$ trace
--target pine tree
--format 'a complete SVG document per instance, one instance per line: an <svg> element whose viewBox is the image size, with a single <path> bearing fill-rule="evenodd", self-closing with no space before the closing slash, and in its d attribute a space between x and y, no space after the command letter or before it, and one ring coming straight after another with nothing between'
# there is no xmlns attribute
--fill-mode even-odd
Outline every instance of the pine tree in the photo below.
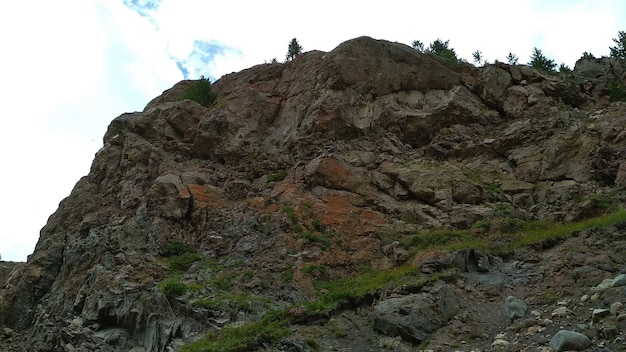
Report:
<svg viewBox="0 0 626 352"><path fill-rule="evenodd" d="M555 60L547 59L541 50L535 47L531 56L531 61L527 64L539 70L550 72L554 72L557 65L554 61Z"/></svg>
<svg viewBox="0 0 626 352"><path fill-rule="evenodd" d="M481 64L481 63L483 60L482 55L482 51L478 50L477 50L472 54L473 56L474 62L477 64Z"/></svg>
<svg viewBox="0 0 626 352"><path fill-rule="evenodd" d="M619 31L618 35L618 39L613 38L613 40L617 45L614 47L610 47L610 56L613 57L624 59L626 59L626 32L622 31Z"/></svg>
<svg viewBox="0 0 626 352"><path fill-rule="evenodd" d="M509 53L506 58L508 63L508 64L513 65L517 65L518 63L518 58L515 54L511 53Z"/></svg>
<svg viewBox="0 0 626 352"><path fill-rule="evenodd" d="M424 43L419 40L414 40L412 43L412 48L421 53L422 52L424 52Z"/></svg>
<svg viewBox="0 0 626 352"><path fill-rule="evenodd" d="M456 55L454 49L449 48L449 41L443 41L439 39L431 43L427 52L434 54L443 58L447 62L454 65L459 63L459 60Z"/></svg>
<svg viewBox="0 0 626 352"><path fill-rule="evenodd" d="M302 54L302 47L298 42L296 38L293 38L289 44L287 53L286 57L286 61L290 61Z"/></svg>

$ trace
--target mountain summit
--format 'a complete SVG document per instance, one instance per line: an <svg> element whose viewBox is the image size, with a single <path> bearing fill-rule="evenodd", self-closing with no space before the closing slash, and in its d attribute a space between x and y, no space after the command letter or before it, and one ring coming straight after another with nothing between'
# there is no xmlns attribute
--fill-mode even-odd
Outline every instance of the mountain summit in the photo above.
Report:
<svg viewBox="0 0 626 352"><path fill-rule="evenodd" d="M289 351L338 350L343 351L414 350L419 345L438 350L514 348L515 344L548 349L544 336L569 323L576 331L589 320L572 322L567 313L552 315L546 310L562 300L572 310L586 290L618 276L626 261L623 205L626 180L626 104L611 97L611 89L626 86L626 65L618 58L582 58L570 74L548 74L527 66L498 63L481 67L447 61L401 44L361 37L343 43L330 52L311 51L285 63L264 64L222 77L211 86L218 98L209 108L183 98L195 81L182 81L149 103L142 112L123 114L112 121L87 176L82 178L42 229L37 247L26 263L0 272L0 324L5 328L0 348L5 351ZM583 330L593 342L611 346L624 341L622 311L608 305L626 300L626 293L605 287L593 301L588 297L579 309L607 309ZM523 305L537 313L531 320Z"/></svg>

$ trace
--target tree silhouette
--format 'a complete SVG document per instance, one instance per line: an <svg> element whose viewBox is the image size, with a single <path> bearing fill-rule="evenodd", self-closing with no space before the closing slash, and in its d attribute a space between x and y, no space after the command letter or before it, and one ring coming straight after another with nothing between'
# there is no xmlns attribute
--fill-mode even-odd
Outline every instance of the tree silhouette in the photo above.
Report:
<svg viewBox="0 0 626 352"><path fill-rule="evenodd" d="M289 44L288 46L288 50L286 56L286 61L290 61L302 54L302 47L298 42L296 38L293 38Z"/></svg>
<svg viewBox="0 0 626 352"><path fill-rule="evenodd" d="M614 47L610 47L610 56L613 57L624 59L626 59L626 32L622 31L619 31L617 39L613 38L613 40L617 45Z"/></svg>
<svg viewBox="0 0 626 352"><path fill-rule="evenodd" d="M550 72L554 72L557 65L554 61L555 60L547 59L541 50L535 47L531 56L531 61L527 64L539 70Z"/></svg>

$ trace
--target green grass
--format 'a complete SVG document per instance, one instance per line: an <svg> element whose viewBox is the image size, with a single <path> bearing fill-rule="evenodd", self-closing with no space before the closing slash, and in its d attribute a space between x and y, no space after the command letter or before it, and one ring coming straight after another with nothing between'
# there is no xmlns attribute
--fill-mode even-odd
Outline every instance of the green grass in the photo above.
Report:
<svg viewBox="0 0 626 352"><path fill-rule="evenodd" d="M275 173L271 173L267 175L267 180L270 182L281 181L285 179L287 177L288 173L286 170L282 170Z"/></svg>
<svg viewBox="0 0 626 352"><path fill-rule="evenodd" d="M199 254L195 253L185 253L185 254L174 256L169 259L169 267L171 271L178 272L184 272L188 270L195 262L200 260L203 258Z"/></svg>
<svg viewBox="0 0 626 352"><path fill-rule="evenodd" d="M246 294L239 294L241 295L226 293L225 294L221 294L211 298L202 297L197 300L198 305L208 309L217 310L223 310L225 307L232 311L237 312L241 311L248 312L253 312L255 303L260 303L264 305L268 303L266 299L264 299Z"/></svg>
<svg viewBox="0 0 626 352"><path fill-rule="evenodd" d="M227 291L231 289L233 285L233 280L239 275L232 272L223 272L216 276L206 283L205 285L221 291Z"/></svg>
<svg viewBox="0 0 626 352"><path fill-rule="evenodd" d="M370 268L363 269L360 274L350 277L330 279L325 277L314 281L317 297L309 302L279 310L271 311L263 316L259 321L239 327L228 327L208 333L205 337L182 348L182 352L198 352L219 351L230 352L254 350L274 343L290 333L289 324L306 321L307 317L328 316L338 309L356 306L363 304L362 300L368 297L373 300L385 288L402 285L402 286L418 288L436 280L455 275L456 270L448 270L429 275L423 274L409 264L389 270L381 271ZM579 231L606 226L626 221L626 210L621 210L604 216L572 223L559 223L547 221L524 221L517 219L499 219L477 222L471 229L454 231L434 231L415 235L405 242L405 246L419 246L423 249L442 248L446 249L475 248L497 253L510 251L516 248L566 236ZM303 268L303 272L315 273L324 266L312 264ZM505 246L493 246L493 243L506 237ZM212 304L205 301L206 306ZM325 266L323 271L327 274Z"/></svg>
<svg viewBox="0 0 626 352"><path fill-rule="evenodd" d="M626 210L620 210L604 216L568 223L562 223L551 221L527 221L511 218L500 218L489 221L479 221L472 228L463 230L436 230L428 232L419 233L402 241L405 248L421 251L438 249L451 250L473 248L496 254L509 252L517 248L565 237L579 231L611 225L620 222L626 221Z"/></svg>
<svg viewBox="0 0 626 352"><path fill-rule="evenodd" d="M311 222L312 227L317 231L320 232L322 231L322 227L320 221L317 219L313 219Z"/></svg>
<svg viewBox="0 0 626 352"><path fill-rule="evenodd" d="M185 284L181 283L179 278L169 278L160 283L160 291L168 297L172 298L173 297L177 297L183 295L187 291L187 287Z"/></svg>
<svg viewBox="0 0 626 352"><path fill-rule="evenodd" d="M166 257L181 255L187 253L195 253L196 249L189 245L179 241L170 241L164 248L161 254Z"/></svg>
<svg viewBox="0 0 626 352"><path fill-rule="evenodd" d="M616 80L613 80L609 82L608 90L611 100L616 101L626 101L626 89L620 82Z"/></svg>
<svg viewBox="0 0 626 352"><path fill-rule="evenodd" d="M292 222L293 224L297 224L298 222L298 217L296 213L294 208L289 206L285 206L283 209L283 210L287 216Z"/></svg>
<svg viewBox="0 0 626 352"><path fill-rule="evenodd" d="M311 263L304 266L301 270L302 273L314 276L315 277L326 277L327 275L327 270L326 266L319 264L315 264Z"/></svg>
<svg viewBox="0 0 626 352"><path fill-rule="evenodd" d="M262 319L256 322L244 325L240 327L226 327L218 331L210 332L201 339L197 341L182 347L181 352L241 352L252 351L262 347L266 344L271 344L279 340L280 338L289 334L288 324L292 318L287 310L277 310L266 314Z"/></svg>
<svg viewBox="0 0 626 352"><path fill-rule="evenodd" d="M329 233L325 234L323 234L317 233L313 231L308 231L302 235L302 238L312 243L319 243L321 246L322 250L326 250L331 247L330 246L331 244L328 238L330 235Z"/></svg>
<svg viewBox="0 0 626 352"><path fill-rule="evenodd" d="M227 352L250 351L261 347L265 344L271 344L290 333L289 324L298 321L306 321L307 317L327 316L340 305L352 304L366 295L373 295L385 288L394 285L421 286L444 277L453 275L455 271L450 270L428 276L419 273L413 268L407 265L390 271L376 271L372 269L367 269L355 277L332 280L317 280L315 286L318 292L325 292L312 301L283 309L268 312L259 321L239 327L227 327L220 330L210 332L201 339L182 348L181 352L202 352L219 351ZM206 307L223 304L215 300L200 300L200 304ZM244 300L233 298L237 304L246 304Z"/></svg>

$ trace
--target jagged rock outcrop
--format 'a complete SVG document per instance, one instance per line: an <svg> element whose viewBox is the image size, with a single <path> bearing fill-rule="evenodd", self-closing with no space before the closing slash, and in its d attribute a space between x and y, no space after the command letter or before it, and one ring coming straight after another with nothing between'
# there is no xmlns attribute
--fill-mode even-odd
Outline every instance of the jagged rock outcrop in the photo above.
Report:
<svg viewBox="0 0 626 352"><path fill-rule="evenodd" d="M499 64L478 68L463 63L453 68L434 56L418 53L405 45L361 37L342 44L329 53L313 51L284 64L265 64L225 76L212 85L219 96L211 109L180 98L191 82L180 82L147 105L143 112L123 114L112 121L87 176L83 177L42 229L38 245L26 264L15 269L0 292L0 322L18 332L28 351L91 350L98 345L101 351L170 351L223 324L259 319L254 313L241 317L234 308L198 303L198 297L216 297L221 287L255 293L278 307L313 299L319 294L311 281L316 276L342 277L363 266L390 268L410 261L408 251L389 245L395 236L412 234L416 229L463 228L506 211L524 219L574 220L601 214L607 210L597 197L610 201L621 196L609 190L626 183L624 155L624 103L611 103L606 96L606 80L625 82L623 63L607 59L580 61L576 66L577 80L545 74L529 67ZM451 296L445 299L446 313L426 327L414 319L404 325L396 323L403 304L432 313L434 305L422 305L423 301L443 299L432 292L398 299L401 304L379 310L378 331L419 342L458 313ZM191 265L176 275L198 289L185 300L166 295L161 285L172 275L163 251L173 240L191 245L211 265ZM465 279L489 288L489 294L500 294L506 281L478 276L490 270L491 257L483 256ZM424 273L455 262L428 260ZM514 282L535 282L539 276L526 275ZM463 252L457 256L480 255Z"/></svg>

